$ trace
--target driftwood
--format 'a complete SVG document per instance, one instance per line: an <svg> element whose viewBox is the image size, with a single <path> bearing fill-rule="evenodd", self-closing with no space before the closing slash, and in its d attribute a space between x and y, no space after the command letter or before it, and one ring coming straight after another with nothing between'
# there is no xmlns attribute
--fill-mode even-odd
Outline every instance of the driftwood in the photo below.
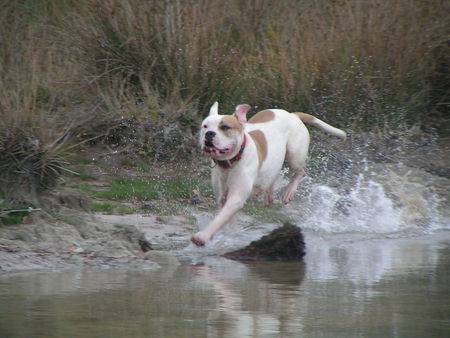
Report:
<svg viewBox="0 0 450 338"><path fill-rule="evenodd" d="M244 248L231 252L225 254L224 257L235 260L246 261L301 261L305 253L305 245L303 236L300 229L296 226L290 224L286 224L281 227L274 230L272 232L258 240L252 242Z"/></svg>

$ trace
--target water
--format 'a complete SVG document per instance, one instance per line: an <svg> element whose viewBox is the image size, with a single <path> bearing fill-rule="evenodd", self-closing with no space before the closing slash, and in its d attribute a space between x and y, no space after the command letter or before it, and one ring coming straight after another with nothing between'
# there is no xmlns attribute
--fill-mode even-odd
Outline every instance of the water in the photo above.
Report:
<svg viewBox="0 0 450 338"><path fill-rule="evenodd" d="M246 244L273 229L275 224L256 224L254 219L244 216L236 227L222 231L207 248L196 248L191 245L184 249L166 254L179 259L159 259L160 270L85 270L0 276L0 337L446 337L450 331L450 231L448 219L440 210L435 196L415 186L410 194L406 184L400 188L361 175L355 184L344 192L328 186L304 182L307 191L298 202L283 208L282 212L303 228L307 249L306 261L295 263L260 263L246 264L221 258L218 254ZM207 224L210 214L197 214L200 228Z"/></svg>
<svg viewBox="0 0 450 338"><path fill-rule="evenodd" d="M450 234L445 231L421 238L342 241L337 238L325 240L316 237L309 245L305 263L263 263L245 264L228 260L215 256L205 257L202 265L180 264L168 264L155 271L117 270L88 270L3 276L0 280L0 337L357 337L445 337L450 329Z"/></svg>

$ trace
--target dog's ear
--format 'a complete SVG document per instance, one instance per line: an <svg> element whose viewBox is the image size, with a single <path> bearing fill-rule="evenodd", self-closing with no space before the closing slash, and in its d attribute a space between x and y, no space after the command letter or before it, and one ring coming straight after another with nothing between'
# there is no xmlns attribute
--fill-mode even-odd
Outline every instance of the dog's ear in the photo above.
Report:
<svg viewBox="0 0 450 338"><path fill-rule="evenodd" d="M246 114L251 107L247 104L242 104L237 106L233 115L237 117L238 121L242 124L245 124L247 121Z"/></svg>
<svg viewBox="0 0 450 338"><path fill-rule="evenodd" d="M209 112L209 116L214 115L218 115L218 102L216 101L211 107Z"/></svg>

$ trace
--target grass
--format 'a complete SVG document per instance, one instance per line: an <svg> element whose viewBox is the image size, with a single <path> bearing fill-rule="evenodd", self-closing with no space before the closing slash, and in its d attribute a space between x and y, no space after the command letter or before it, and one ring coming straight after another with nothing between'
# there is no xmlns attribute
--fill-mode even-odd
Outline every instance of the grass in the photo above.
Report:
<svg viewBox="0 0 450 338"><path fill-rule="evenodd" d="M90 183L84 182L80 182L82 183L77 183L71 186L73 188L83 194L92 195L96 192L95 191L93 187Z"/></svg>
<svg viewBox="0 0 450 338"><path fill-rule="evenodd" d="M132 208L122 205L116 203L101 201L92 201L91 204L91 211L95 212L99 212L107 214L117 214L122 215L131 214L135 212Z"/></svg>
<svg viewBox="0 0 450 338"><path fill-rule="evenodd" d="M69 107L69 111L57 113L69 117L76 117L71 111L82 102L95 109L97 123L109 118L123 117L149 121L157 125L168 119L175 120L183 127L198 122L198 111L218 99L227 110L244 101L257 106L282 106L290 110L302 109L320 113L335 122L348 124L349 117L354 126L380 125L400 114L402 119L417 121L424 114L423 107L446 102L445 65L448 60L448 16L450 6L447 0L436 0L431 2L400 0L386 2L381 0L365 1L288 0L279 2L230 0L225 2L201 0L196 2L112 0L65 1L26 0L19 2L12 2L2 8L4 24L1 28L3 41L2 59L6 73L0 83L18 101L20 91L25 94L26 104L34 109L49 106L56 108Z"/></svg>
<svg viewBox="0 0 450 338"><path fill-rule="evenodd" d="M156 176L149 176L149 172L156 170L154 166L147 165L141 160L133 162L133 167L125 167L120 177L115 173L112 175L118 178L111 178L111 173L106 163L99 161L97 171L105 173L92 180L90 176L86 179L79 175L72 175L66 182L67 187L87 196L91 200L90 211L111 214L117 214L124 215L141 211L162 214L176 214L183 211L187 205L195 204L204 198L212 197L213 193L209 183L209 179L205 176L207 171L191 171L192 169L183 165L171 165L165 168L163 174ZM78 172L83 172L83 167L74 170ZM129 207L129 202L135 206ZM125 172L128 176L123 176Z"/></svg>
<svg viewBox="0 0 450 338"><path fill-rule="evenodd" d="M191 204L190 200L195 199L200 195L207 197L212 197L213 193L209 184L197 176L193 177L188 175L178 175L173 177L150 177L120 178L116 179L109 184L106 189L102 187L101 189L88 182L83 182L70 186L81 193L89 196L92 200L90 204L91 211L107 214L114 214L125 215L139 212L148 212L155 213L160 215L177 214L184 211L186 206ZM135 207L129 207L121 202L129 202L134 203Z"/></svg>
<svg viewBox="0 0 450 338"><path fill-rule="evenodd" d="M264 207L263 202L256 200L248 200L242 209L245 213L254 217L262 222L266 222L281 223L289 222L289 218L282 211L281 213L282 205L278 203L272 205L268 207Z"/></svg>
<svg viewBox="0 0 450 338"><path fill-rule="evenodd" d="M29 213L25 211L21 212L15 212L14 214L10 214L0 215L0 224L7 225L11 225L22 224L25 217L29 215Z"/></svg>
<svg viewBox="0 0 450 338"><path fill-rule="evenodd" d="M104 202L92 201L90 207L91 207L91 211L95 212L99 212L108 213L108 214L112 213L115 208L115 206L113 203L109 202Z"/></svg>
<svg viewBox="0 0 450 338"><path fill-rule="evenodd" d="M124 215L136 212L136 210L120 203L125 202L138 203L141 209L162 214L166 213L173 214L181 211L183 205L190 203L189 200L197 198L200 194L205 197L212 197L213 193L207 179L202 178L197 175L193 176L182 172L175 176L163 177L135 177L131 178L121 177L114 180L109 183L104 182L101 188L89 181L81 181L70 184L70 188L77 190L80 193L88 196L92 199L90 207L93 212L99 212L109 214L117 214Z"/></svg>
<svg viewBox="0 0 450 338"><path fill-rule="evenodd" d="M12 225L19 224L23 223L24 218L28 216L30 213L27 206L21 205L8 205L4 199L0 199L0 224L5 225Z"/></svg>
<svg viewBox="0 0 450 338"><path fill-rule="evenodd" d="M194 190L198 190L201 185L200 181L183 177L177 177L168 179L152 178L147 179L139 178L135 178L131 179L123 178L116 179L108 189L104 191L97 192L93 195L98 198L113 200L126 200L135 199L145 201L163 199L184 199L191 198L194 194Z"/></svg>
<svg viewBox="0 0 450 338"><path fill-rule="evenodd" d="M117 205L115 211L120 215L124 215L131 214L135 212L135 210L129 207L122 205Z"/></svg>

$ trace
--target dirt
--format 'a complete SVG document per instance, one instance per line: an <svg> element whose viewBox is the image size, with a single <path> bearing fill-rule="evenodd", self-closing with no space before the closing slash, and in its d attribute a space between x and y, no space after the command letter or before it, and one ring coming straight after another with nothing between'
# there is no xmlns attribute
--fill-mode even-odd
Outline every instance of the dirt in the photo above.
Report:
<svg viewBox="0 0 450 338"><path fill-rule="evenodd" d="M83 268L108 268L121 267L141 269L155 269L159 267L154 256L159 252L182 247L189 244L189 235L192 231L192 220L182 216L173 216L160 217L152 215L133 214L124 216L114 215L90 214L77 210L65 209L60 211L59 219L64 217L64 221L57 221L36 215L27 220L25 224L0 227L0 273L39 270L57 270Z"/></svg>

